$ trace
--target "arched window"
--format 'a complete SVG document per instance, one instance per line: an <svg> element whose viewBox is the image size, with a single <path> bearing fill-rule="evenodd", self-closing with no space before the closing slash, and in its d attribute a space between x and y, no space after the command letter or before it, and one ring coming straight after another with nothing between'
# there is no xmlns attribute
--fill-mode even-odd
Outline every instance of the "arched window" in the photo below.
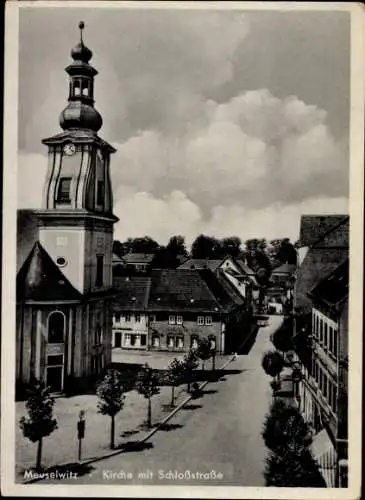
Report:
<svg viewBox="0 0 365 500"><path fill-rule="evenodd" d="M51 313L48 319L48 343L64 343L65 325L65 317L63 313L59 311Z"/></svg>

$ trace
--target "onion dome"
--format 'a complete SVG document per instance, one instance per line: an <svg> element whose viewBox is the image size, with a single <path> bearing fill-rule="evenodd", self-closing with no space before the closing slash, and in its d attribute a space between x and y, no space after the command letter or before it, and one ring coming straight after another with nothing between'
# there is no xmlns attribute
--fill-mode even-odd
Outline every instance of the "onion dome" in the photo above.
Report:
<svg viewBox="0 0 365 500"><path fill-rule="evenodd" d="M71 101L65 109L61 112L59 122L63 130L79 128L88 129L92 130L96 132L102 127L102 118L99 112L95 108L88 104L83 103L80 101Z"/></svg>
<svg viewBox="0 0 365 500"><path fill-rule="evenodd" d="M92 57L92 52L89 48L84 45L82 36L82 32L84 28L84 22L81 21L79 24L80 34L80 41L71 51L71 57L76 61L81 61L86 63L90 62L89 61Z"/></svg>

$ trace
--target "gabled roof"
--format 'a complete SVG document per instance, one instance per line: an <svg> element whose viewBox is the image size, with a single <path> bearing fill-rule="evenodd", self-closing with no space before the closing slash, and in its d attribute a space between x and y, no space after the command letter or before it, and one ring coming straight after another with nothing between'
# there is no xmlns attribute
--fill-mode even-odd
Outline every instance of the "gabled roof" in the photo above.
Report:
<svg viewBox="0 0 365 500"><path fill-rule="evenodd" d="M313 299L322 302L330 306L335 307L343 301L348 296L349 278L349 260L347 258L333 271L317 283L308 294Z"/></svg>
<svg viewBox="0 0 365 500"><path fill-rule="evenodd" d="M242 271L246 274L250 276L255 276L255 271L248 266L242 259L238 259L234 261Z"/></svg>
<svg viewBox="0 0 365 500"><path fill-rule="evenodd" d="M197 270L173 269L159 269L151 271L151 286L149 298L149 311L170 311L177 310L213 312L217 313L222 311L222 307Z"/></svg>
<svg viewBox="0 0 365 500"><path fill-rule="evenodd" d="M121 257L120 257L115 253L113 253L112 259L112 263L115 264L123 264L124 262Z"/></svg>
<svg viewBox="0 0 365 500"><path fill-rule="evenodd" d="M335 227L343 222L348 219L348 215L345 214L341 215L302 215L301 218L300 228L299 245L303 247L311 246L323 237L326 233L330 231Z"/></svg>
<svg viewBox="0 0 365 500"><path fill-rule="evenodd" d="M113 305L115 311L130 310L145 310L148 305L148 299L151 282L151 278L139 276L133 277L117 277L113 277L113 287L116 291L116 296Z"/></svg>
<svg viewBox="0 0 365 500"><path fill-rule="evenodd" d="M68 280L39 242L37 241L34 246L17 275L16 284L17 300L51 301L60 300L69 301L80 300L82 296L73 286Z"/></svg>
<svg viewBox="0 0 365 500"><path fill-rule="evenodd" d="M32 249L35 243L39 238L39 232L37 223L38 219L36 211L31 209L18 209L17 214L17 272L19 271Z"/></svg>
<svg viewBox="0 0 365 500"><path fill-rule="evenodd" d="M296 265L286 263L279 266L272 271L272 275L278 274L282 274L291 275L295 272L296 268Z"/></svg>
<svg viewBox="0 0 365 500"><path fill-rule="evenodd" d="M195 269L199 270L204 269L209 269L215 271L222 263L226 259L189 259L186 261L177 268L180 269L188 269L186 270Z"/></svg>
<svg viewBox="0 0 365 500"><path fill-rule="evenodd" d="M295 285L295 308L303 311L301 312L310 312L311 308L311 301L307 294L315 285L315 284L337 268L339 264L347 258L349 254L347 248L310 248L297 272L297 279Z"/></svg>
<svg viewBox="0 0 365 500"><path fill-rule="evenodd" d="M127 253L129 254L125 254L122 258L125 263L130 264L146 264L151 263L154 257L154 254L140 253Z"/></svg>
<svg viewBox="0 0 365 500"><path fill-rule="evenodd" d="M238 306L242 306L244 302L243 298L238 294L234 288L230 283L224 276L224 270L219 270L215 273L208 269L203 270L198 270L199 274L205 282L217 300L224 310L228 311L232 310Z"/></svg>

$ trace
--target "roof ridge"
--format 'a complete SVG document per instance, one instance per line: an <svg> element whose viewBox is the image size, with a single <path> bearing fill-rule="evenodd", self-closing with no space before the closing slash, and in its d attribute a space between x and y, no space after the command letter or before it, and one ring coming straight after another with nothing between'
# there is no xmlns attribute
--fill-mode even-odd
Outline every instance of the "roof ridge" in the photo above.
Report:
<svg viewBox="0 0 365 500"><path fill-rule="evenodd" d="M341 221L337 223L333 226L326 230L318 239L314 241L311 245L313 247L316 245L326 237L337 229L347 221L349 220L349 215L346 215Z"/></svg>

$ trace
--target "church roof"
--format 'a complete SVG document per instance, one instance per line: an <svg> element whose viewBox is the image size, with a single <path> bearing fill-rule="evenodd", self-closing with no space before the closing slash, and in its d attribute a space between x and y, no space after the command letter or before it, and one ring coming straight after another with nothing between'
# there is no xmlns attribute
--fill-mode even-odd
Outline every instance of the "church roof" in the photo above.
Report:
<svg viewBox="0 0 365 500"><path fill-rule="evenodd" d="M42 143L46 145L57 144L61 144L65 143L69 141L77 140L78 143L88 143L92 142L108 150L109 152L114 153L116 149L97 135L97 133L92 130L84 129L76 129L66 130L51 137L43 139Z"/></svg>
<svg viewBox="0 0 365 500"><path fill-rule="evenodd" d="M60 300L67 301L80 300L81 294L74 288L39 242L37 241L34 246L17 275L16 286L17 300L51 301Z"/></svg>

